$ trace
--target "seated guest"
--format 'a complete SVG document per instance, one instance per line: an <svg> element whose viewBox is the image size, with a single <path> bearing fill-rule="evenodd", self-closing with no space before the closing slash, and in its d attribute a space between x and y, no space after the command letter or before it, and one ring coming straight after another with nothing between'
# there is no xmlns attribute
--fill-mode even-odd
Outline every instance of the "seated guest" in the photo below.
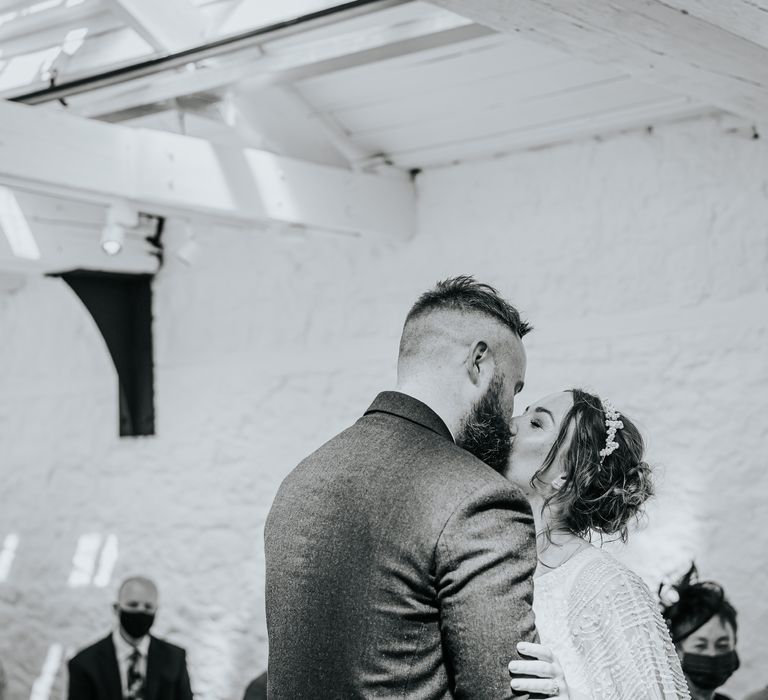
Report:
<svg viewBox="0 0 768 700"><path fill-rule="evenodd" d="M692 564L687 573L664 594L663 585L659 590L662 599L663 613L680 658L693 700L731 700L727 696L716 692L740 666L736 651L737 615L735 610L725 597L722 587L710 581L698 581L696 566Z"/></svg>
<svg viewBox="0 0 768 700"><path fill-rule="evenodd" d="M251 681L246 689L243 700L267 700L267 672L265 671Z"/></svg>
<svg viewBox="0 0 768 700"><path fill-rule="evenodd" d="M191 700L192 696L184 649L148 634L157 612L158 591L154 582L147 578L135 576L125 580L119 588L117 601L113 606L116 619L114 630L103 639L81 651L69 661L69 700Z"/></svg>

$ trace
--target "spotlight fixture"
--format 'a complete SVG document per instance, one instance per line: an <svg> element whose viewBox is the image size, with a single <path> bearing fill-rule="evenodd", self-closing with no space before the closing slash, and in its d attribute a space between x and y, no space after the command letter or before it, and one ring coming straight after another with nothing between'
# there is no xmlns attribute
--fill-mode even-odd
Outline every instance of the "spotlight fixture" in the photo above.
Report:
<svg viewBox="0 0 768 700"><path fill-rule="evenodd" d="M125 228L118 224L108 224L102 229L101 242L101 246L106 254L112 256L116 255L122 250L125 233Z"/></svg>
<svg viewBox="0 0 768 700"><path fill-rule="evenodd" d="M101 246L105 253L111 256L116 255L122 250L125 236L126 229L135 229L139 223L139 216L137 211L125 202L117 202L109 207L107 212L106 223L102 230L101 241Z"/></svg>

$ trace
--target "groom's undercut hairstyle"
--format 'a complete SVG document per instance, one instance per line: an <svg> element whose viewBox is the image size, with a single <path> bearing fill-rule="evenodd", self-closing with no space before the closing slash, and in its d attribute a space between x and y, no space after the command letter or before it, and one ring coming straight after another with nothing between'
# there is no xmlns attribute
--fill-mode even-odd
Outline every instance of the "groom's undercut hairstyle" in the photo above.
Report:
<svg viewBox="0 0 768 700"><path fill-rule="evenodd" d="M422 294L410 310L405 322L406 326L412 321L431 312L443 310L484 314L497 320L507 327L521 339L525 335L533 329L526 321L522 320L517 309L502 298L494 287L477 281L471 276L458 276L438 282L434 288Z"/></svg>
<svg viewBox="0 0 768 700"><path fill-rule="evenodd" d="M498 294L496 289L486 284L478 282L471 276L459 276L438 282L434 288L421 295L409 312L406 318L400 343L399 354L401 361L440 355L445 346L443 342L457 342L456 334L472 334L472 324L469 316L473 316L475 323L484 317L491 319L521 338L532 329L528 323L522 320L518 311ZM460 323L444 324L438 315L442 313L461 314L467 318Z"/></svg>

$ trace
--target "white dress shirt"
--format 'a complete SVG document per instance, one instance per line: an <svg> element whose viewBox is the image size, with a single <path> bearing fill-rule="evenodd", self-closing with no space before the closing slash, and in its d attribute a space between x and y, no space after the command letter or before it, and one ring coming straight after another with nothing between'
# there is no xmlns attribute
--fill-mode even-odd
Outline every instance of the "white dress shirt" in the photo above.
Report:
<svg viewBox="0 0 768 700"><path fill-rule="evenodd" d="M121 680L121 685L123 697L126 697L128 690L128 671L130 664L130 660L135 650L138 650L141 656L139 661L138 668L142 678L146 679L147 661L147 657L150 640L150 635L146 634L135 647L123 638L119 630L117 628L113 633L112 637L115 648Z"/></svg>

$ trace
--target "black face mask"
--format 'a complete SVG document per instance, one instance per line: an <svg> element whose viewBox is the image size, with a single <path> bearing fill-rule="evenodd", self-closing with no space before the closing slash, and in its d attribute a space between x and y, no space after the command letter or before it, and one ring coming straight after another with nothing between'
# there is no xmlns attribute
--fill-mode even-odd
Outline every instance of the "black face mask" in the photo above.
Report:
<svg viewBox="0 0 768 700"><path fill-rule="evenodd" d="M712 656L684 653L682 661L682 667L685 674L696 687L705 690L713 690L723 685L739 667L740 663L736 650Z"/></svg>
<svg viewBox="0 0 768 700"><path fill-rule="evenodd" d="M155 613L136 612L132 611L120 610L120 623L122 627L128 635L135 639L139 639L148 633L154 621L155 617Z"/></svg>

